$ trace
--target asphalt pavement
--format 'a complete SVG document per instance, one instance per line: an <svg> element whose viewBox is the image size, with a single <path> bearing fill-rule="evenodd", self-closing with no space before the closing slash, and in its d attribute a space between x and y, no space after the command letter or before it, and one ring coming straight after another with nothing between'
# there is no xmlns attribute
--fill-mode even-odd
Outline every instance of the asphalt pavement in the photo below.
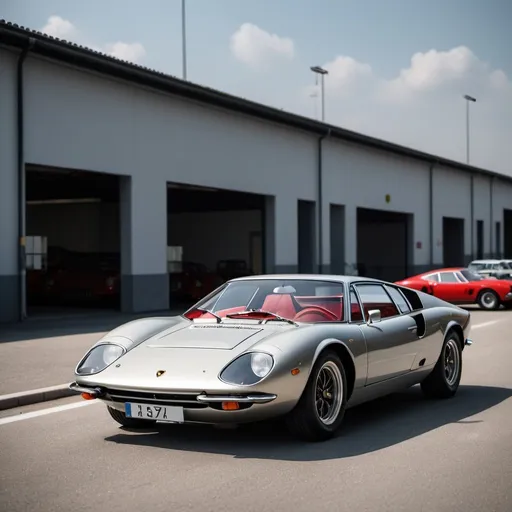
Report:
<svg viewBox="0 0 512 512"><path fill-rule="evenodd" d="M486 312L473 310L473 345L465 350L462 384L456 397L445 401L424 400L418 388L349 410L338 437L326 443L307 444L292 440L274 425L237 431L214 429L210 427L170 426L132 433L117 426L101 403L84 401L74 397L0 412L0 510L16 511L175 511L259 511L263 510L388 512L481 512L510 512L512 508L512 371L512 311ZM56 368L69 360L64 355L49 373L63 371L51 383L71 374L73 368ZM37 347L55 343L47 340L0 344L34 343ZM87 343L82 332L76 339L78 345ZM66 345L56 344L65 352Z"/></svg>
<svg viewBox="0 0 512 512"><path fill-rule="evenodd" d="M144 315L123 314L110 312L52 317L47 315L19 324L0 326L0 396L69 383L73 379L75 366L88 349L106 333L121 324L145 316L169 316L178 312L165 311Z"/></svg>

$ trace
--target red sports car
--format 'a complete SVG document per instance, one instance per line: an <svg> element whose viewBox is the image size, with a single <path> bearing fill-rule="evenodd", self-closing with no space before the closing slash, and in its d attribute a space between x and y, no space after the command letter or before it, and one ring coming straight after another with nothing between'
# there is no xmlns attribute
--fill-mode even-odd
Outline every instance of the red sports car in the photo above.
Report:
<svg viewBox="0 0 512 512"><path fill-rule="evenodd" d="M478 304L482 309L491 310L498 310L501 304L507 309L512 309L512 283L506 280L486 279L466 268L446 268L434 270L398 281L397 284L428 293L453 304Z"/></svg>

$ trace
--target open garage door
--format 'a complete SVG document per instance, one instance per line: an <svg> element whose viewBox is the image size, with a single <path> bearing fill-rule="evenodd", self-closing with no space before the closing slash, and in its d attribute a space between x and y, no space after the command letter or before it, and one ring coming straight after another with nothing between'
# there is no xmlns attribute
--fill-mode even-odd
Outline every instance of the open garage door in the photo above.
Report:
<svg viewBox="0 0 512 512"><path fill-rule="evenodd" d="M227 280L248 275L264 273L264 196L253 194L168 183L168 268L170 283L170 307L186 307L208 293Z"/></svg>
<svg viewBox="0 0 512 512"><path fill-rule="evenodd" d="M63 313L86 307L90 309L119 308L120 296L119 182L117 177L104 174L70 170L39 168L28 168L27 172L26 189L26 256L27 278L26 294L28 315L59 311Z"/></svg>
<svg viewBox="0 0 512 512"><path fill-rule="evenodd" d="M361 208L357 208L357 247L358 269L359 275L392 281L403 279L408 275L408 271L412 246L412 239L410 235L412 228L413 216L408 214Z"/></svg>
<svg viewBox="0 0 512 512"><path fill-rule="evenodd" d="M443 261L445 267L453 267L464 266L465 262L464 253L464 219L460 218L443 217Z"/></svg>
<svg viewBox="0 0 512 512"><path fill-rule="evenodd" d="M512 210L508 209L504 209L504 257L507 259L512 259Z"/></svg>

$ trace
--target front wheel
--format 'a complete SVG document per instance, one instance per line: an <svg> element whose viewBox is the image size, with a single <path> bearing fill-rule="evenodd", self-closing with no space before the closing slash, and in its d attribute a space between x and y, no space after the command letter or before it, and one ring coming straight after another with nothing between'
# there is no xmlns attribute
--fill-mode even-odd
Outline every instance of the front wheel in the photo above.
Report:
<svg viewBox="0 0 512 512"><path fill-rule="evenodd" d="M424 394L431 398L439 398L441 399L453 397L457 392L460 382L462 374L462 341L455 331L451 331L445 341L438 360L433 370L421 384L421 388Z"/></svg>
<svg viewBox="0 0 512 512"><path fill-rule="evenodd" d="M338 355L333 350L328 350L320 354L314 365L303 393L297 405L286 418L289 431L294 435L306 441L324 441L330 439L341 425L345 413L347 398L346 394L347 386L346 374L342 363Z"/></svg>
<svg viewBox="0 0 512 512"><path fill-rule="evenodd" d="M125 427L130 428L149 428L155 424L155 421L147 420L143 420L131 418L127 417L123 412L109 406L106 407L111 417L118 423Z"/></svg>

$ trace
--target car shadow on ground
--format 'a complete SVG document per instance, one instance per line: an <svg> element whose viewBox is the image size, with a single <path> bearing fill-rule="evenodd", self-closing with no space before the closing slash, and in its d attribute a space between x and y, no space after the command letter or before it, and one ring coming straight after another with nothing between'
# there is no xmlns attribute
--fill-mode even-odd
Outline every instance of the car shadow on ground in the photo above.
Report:
<svg viewBox="0 0 512 512"><path fill-rule="evenodd" d="M473 417L512 397L512 389L485 386L461 385L455 398L444 400L429 400L423 397L418 385L402 393L388 396L348 410L342 427L336 437L324 443L306 443L294 440L280 423L267 423L249 426L236 430L219 430L209 426L159 425L148 430L136 431L120 428L120 433L107 437L106 441L122 444L148 446L165 449L230 455L236 458L249 458L294 461L316 461L352 457L380 450L403 442L449 424L459 424L458 432L462 434L469 424L478 423L485 420Z"/></svg>

